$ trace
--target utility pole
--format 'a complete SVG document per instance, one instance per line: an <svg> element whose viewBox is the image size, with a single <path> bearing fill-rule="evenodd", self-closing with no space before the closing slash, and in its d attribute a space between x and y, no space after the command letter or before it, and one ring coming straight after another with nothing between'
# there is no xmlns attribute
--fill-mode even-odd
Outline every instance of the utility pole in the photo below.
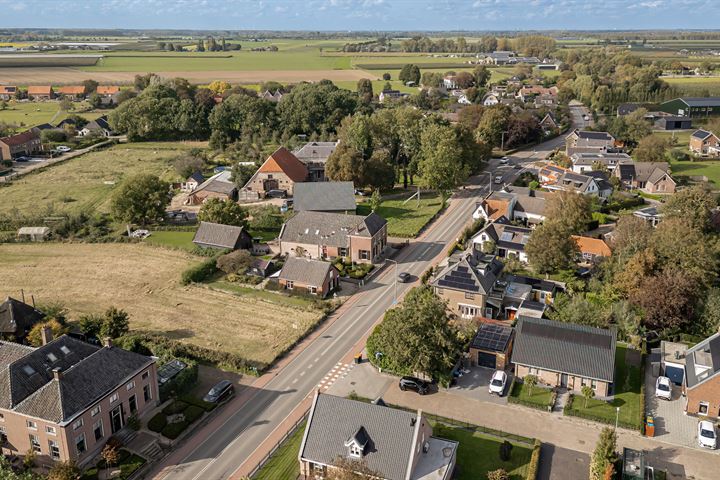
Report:
<svg viewBox="0 0 720 480"><path fill-rule="evenodd" d="M504 137L505 133L509 133L506 131L502 131L501 134L501 151L504 155Z"/></svg>

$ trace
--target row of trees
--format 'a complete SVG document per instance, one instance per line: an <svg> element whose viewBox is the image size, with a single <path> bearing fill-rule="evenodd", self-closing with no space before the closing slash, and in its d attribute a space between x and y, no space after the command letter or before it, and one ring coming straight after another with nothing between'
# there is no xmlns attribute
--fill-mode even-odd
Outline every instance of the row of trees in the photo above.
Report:
<svg viewBox="0 0 720 480"><path fill-rule="evenodd" d="M456 39L444 38L433 39L428 37L416 36L401 42L400 47L403 52L423 52L462 53L489 53L498 50L514 50L526 56L536 56L542 58L549 57L557 47L554 38L538 35L525 35L510 39L504 37L498 38L488 35L482 37L476 42L468 42L463 36Z"/></svg>

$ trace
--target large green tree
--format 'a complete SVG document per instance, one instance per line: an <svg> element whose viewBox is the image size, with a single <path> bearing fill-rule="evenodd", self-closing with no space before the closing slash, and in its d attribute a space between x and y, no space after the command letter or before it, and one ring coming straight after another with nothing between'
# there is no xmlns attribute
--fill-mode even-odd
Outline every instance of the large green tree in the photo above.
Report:
<svg viewBox="0 0 720 480"><path fill-rule="evenodd" d="M545 215L547 222L554 224L571 234L578 234L586 230L588 224L592 218L590 197L572 192L561 191L553 194L546 200Z"/></svg>
<svg viewBox="0 0 720 480"><path fill-rule="evenodd" d="M232 94L213 109L209 117L209 123L212 130L210 145L215 148L222 148L237 140L243 135L247 135L253 132L266 132L267 136L277 125L275 115L275 103L257 97L240 94Z"/></svg>
<svg viewBox="0 0 720 480"><path fill-rule="evenodd" d="M703 185L697 185L692 187L683 189L670 196L661 209L666 218L677 218L684 219L692 227L702 231L708 231L710 227L711 213L713 209L717 207L718 203L717 195Z"/></svg>
<svg viewBox="0 0 720 480"><path fill-rule="evenodd" d="M207 222L244 227L247 227L247 219L248 215L246 210L237 203L228 199L210 198L202 206L198 214L198 220Z"/></svg>
<svg viewBox="0 0 720 480"><path fill-rule="evenodd" d="M326 79L317 83L302 83L294 87L291 92L285 95L277 107L279 118L284 129L287 134L307 134L327 132L334 132L343 118L354 113L358 102L357 96L351 91L339 88Z"/></svg>
<svg viewBox="0 0 720 480"><path fill-rule="evenodd" d="M463 151L457 137L454 127L447 125L433 124L425 127L421 135L421 154L418 166L418 172L422 179L422 183L425 187L442 192L442 196L447 196L448 192L457 186L467 178L470 169L463 164Z"/></svg>
<svg viewBox="0 0 720 480"><path fill-rule="evenodd" d="M117 219L129 224L139 224L144 226L158 221L164 218L166 208L170 201L169 184L156 176L148 174L137 174L126 179L119 187L113 196L111 206L112 212Z"/></svg>
<svg viewBox="0 0 720 480"><path fill-rule="evenodd" d="M577 256L579 250L576 242L572 239L569 231L558 224L553 222L547 222L537 227L533 232L525 247L529 262L538 273L549 273L568 268L572 266Z"/></svg>

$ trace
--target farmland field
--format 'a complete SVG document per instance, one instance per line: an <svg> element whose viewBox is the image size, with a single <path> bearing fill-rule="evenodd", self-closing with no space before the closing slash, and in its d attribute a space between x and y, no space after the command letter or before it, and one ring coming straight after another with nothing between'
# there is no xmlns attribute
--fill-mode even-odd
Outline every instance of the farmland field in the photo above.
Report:
<svg viewBox="0 0 720 480"><path fill-rule="evenodd" d="M703 96L707 94L711 96L720 96L720 77L683 77L673 78L663 78L664 81L680 90L681 94L688 96Z"/></svg>
<svg viewBox="0 0 720 480"><path fill-rule="evenodd" d="M18 125L22 127L38 125L44 123L51 123L56 124L69 115L76 113L90 120L92 120L107 113L103 111L89 111L85 112L81 111L81 104L74 104L78 106L78 111L66 112L60 110L58 102L21 102L9 101L6 109L0 111L0 122Z"/></svg>
<svg viewBox="0 0 720 480"><path fill-rule="evenodd" d="M277 302L252 296L236 295L199 286L180 286L181 271L200 259L184 252L135 244L71 244L47 243L42 245L18 244L0 244L0 292L17 292L22 288L40 302L60 301L69 309L70 319L76 319L81 313L97 313L111 306L126 310L130 315L130 329L161 334L181 341L214 349L236 353L256 362L269 363L321 317L321 312L308 308L297 308L284 301L284 297L277 295Z"/></svg>
<svg viewBox="0 0 720 480"><path fill-rule="evenodd" d="M179 180L169 161L194 144L166 143L149 143L147 144L121 144L108 149L88 153L36 173L32 173L5 187L0 188L0 197L4 198L0 205L0 215L16 211L22 214L41 214L49 209L54 213L77 213L83 211L108 211L112 192L123 178L138 173L150 173L161 176L165 180Z"/></svg>

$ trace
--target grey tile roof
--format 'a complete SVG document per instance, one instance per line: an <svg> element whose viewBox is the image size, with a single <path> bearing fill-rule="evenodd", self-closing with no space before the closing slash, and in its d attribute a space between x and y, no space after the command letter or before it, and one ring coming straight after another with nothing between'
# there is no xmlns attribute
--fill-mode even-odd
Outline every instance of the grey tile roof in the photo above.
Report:
<svg viewBox="0 0 720 480"><path fill-rule="evenodd" d="M471 253L465 253L459 262L450 265L441 272L431 284L438 288L447 288L460 291L474 293L489 294L492 290L499 275L503 268L503 264L496 259L493 255L488 255L478 259Z"/></svg>
<svg viewBox="0 0 720 480"><path fill-rule="evenodd" d="M648 182L649 181L656 181L669 171L669 164L666 162L636 162L631 164L622 164L618 165L620 177L622 181Z"/></svg>
<svg viewBox="0 0 720 480"><path fill-rule="evenodd" d="M494 222L489 223L485 228L476 234L476 236L484 232L495 242L497 246L504 248L508 248L520 251L524 251L524 247L528 240L532 230L528 228L511 225L505 217L501 217Z"/></svg>
<svg viewBox="0 0 720 480"><path fill-rule="evenodd" d="M303 163L325 163L334 150L335 150L339 142L309 142L292 153Z"/></svg>
<svg viewBox="0 0 720 480"><path fill-rule="evenodd" d="M413 438L416 427L412 421L417 421L417 414L391 408L323 394L319 394L316 398L306 429L304 442L301 446L300 457L307 460L327 465L333 465L338 457L348 457L348 449L344 443L352 437L363 427L369 439L362 459L370 469L378 472L386 480L405 480L411 453L414 447Z"/></svg>
<svg viewBox="0 0 720 480"><path fill-rule="evenodd" d="M617 164L615 163L632 162L632 158L626 153L606 153L584 152L576 153L571 156L574 165L591 166L596 162L600 162L607 166Z"/></svg>
<svg viewBox="0 0 720 480"><path fill-rule="evenodd" d="M616 338L615 331L574 324L522 316L516 324L516 338L513 349L512 358L513 363L610 382L614 380Z"/></svg>
<svg viewBox="0 0 720 480"><path fill-rule="evenodd" d="M197 193L204 190L224 194L230 196L232 196L237 187L230 179L232 174L231 170L225 170L214 175L198 186L198 188L192 193Z"/></svg>
<svg viewBox="0 0 720 480"><path fill-rule="evenodd" d="M294 203L292 208L296 211L338 211L342 212L347 211L355 211L356 205L353 182L304 182L295 184L293 192Z"/></svg>
<svg viewBox="0 0 720 480"><path fill-rule="evenodd" d="M609 133L605 132L587 131L582 130L578 130L577 133L578 137L584 139L601 140L612 141L613 137Z"/></svg>
<svg viewBox="0 0 720 480"><path fill-rule="evenodd" d="M279 275L279 278L305 284L310 286L321 287L324 283L330 271L336 268L330 263L325 261L308 259L309 258L288 257Z"/></svg>
<svg viewBox="0 0 720 480"><path fill-rule="evenodd" d="M235 249L240 246L242 238L250 235L244 231L243 227L234 226L208 222L201 222L193 238L193 243L212 246L220 248Z"/></svg>
<svg viewBox="0 0 720 480"><path fill-rule="evenodd" d="M688 388L692 388L716 376L720 370L720 332L710 337L709 337L686 351L685 360L685 367L686 383Z"/></svg>
<svg viewBox="0 0 720 480"><path fill-rule="evenodd" d="M35 349L23 356L0 366L0 407L14 410L20 413L59 423L69 419L123 384L126 380L154 362L152 358L115 347L97 347L63 335L44 346ZM62 371L60 380L55 379L53 371L56 367Z"/></svg>
<svg viewBox="0 0 720 480"><path fill-rule="evenodd" d="M103 130L112 131L112 128L108 122L106 116L101 116L96 119L89 122L85 127L86 129L91 130Z"/></svg>
<svg viewBox="0 0 720 480"><path fill-rule="evenodd" d="M331 246L349 248L349 235L371 236L377 233L387 222L381 217L374 213L365 217L358 215L322 212L301 211L286 221L280 235L280 241Z"/></svg>
<svg viewBox="0 0 720 480"><path fill-rule="evenodd" d="M0 306L0 334L8 334L13 335L17 333L22 334L31 329L34 324L41 320L45 316L42 312L27 304L7 296L5 301Z"/></svg>

